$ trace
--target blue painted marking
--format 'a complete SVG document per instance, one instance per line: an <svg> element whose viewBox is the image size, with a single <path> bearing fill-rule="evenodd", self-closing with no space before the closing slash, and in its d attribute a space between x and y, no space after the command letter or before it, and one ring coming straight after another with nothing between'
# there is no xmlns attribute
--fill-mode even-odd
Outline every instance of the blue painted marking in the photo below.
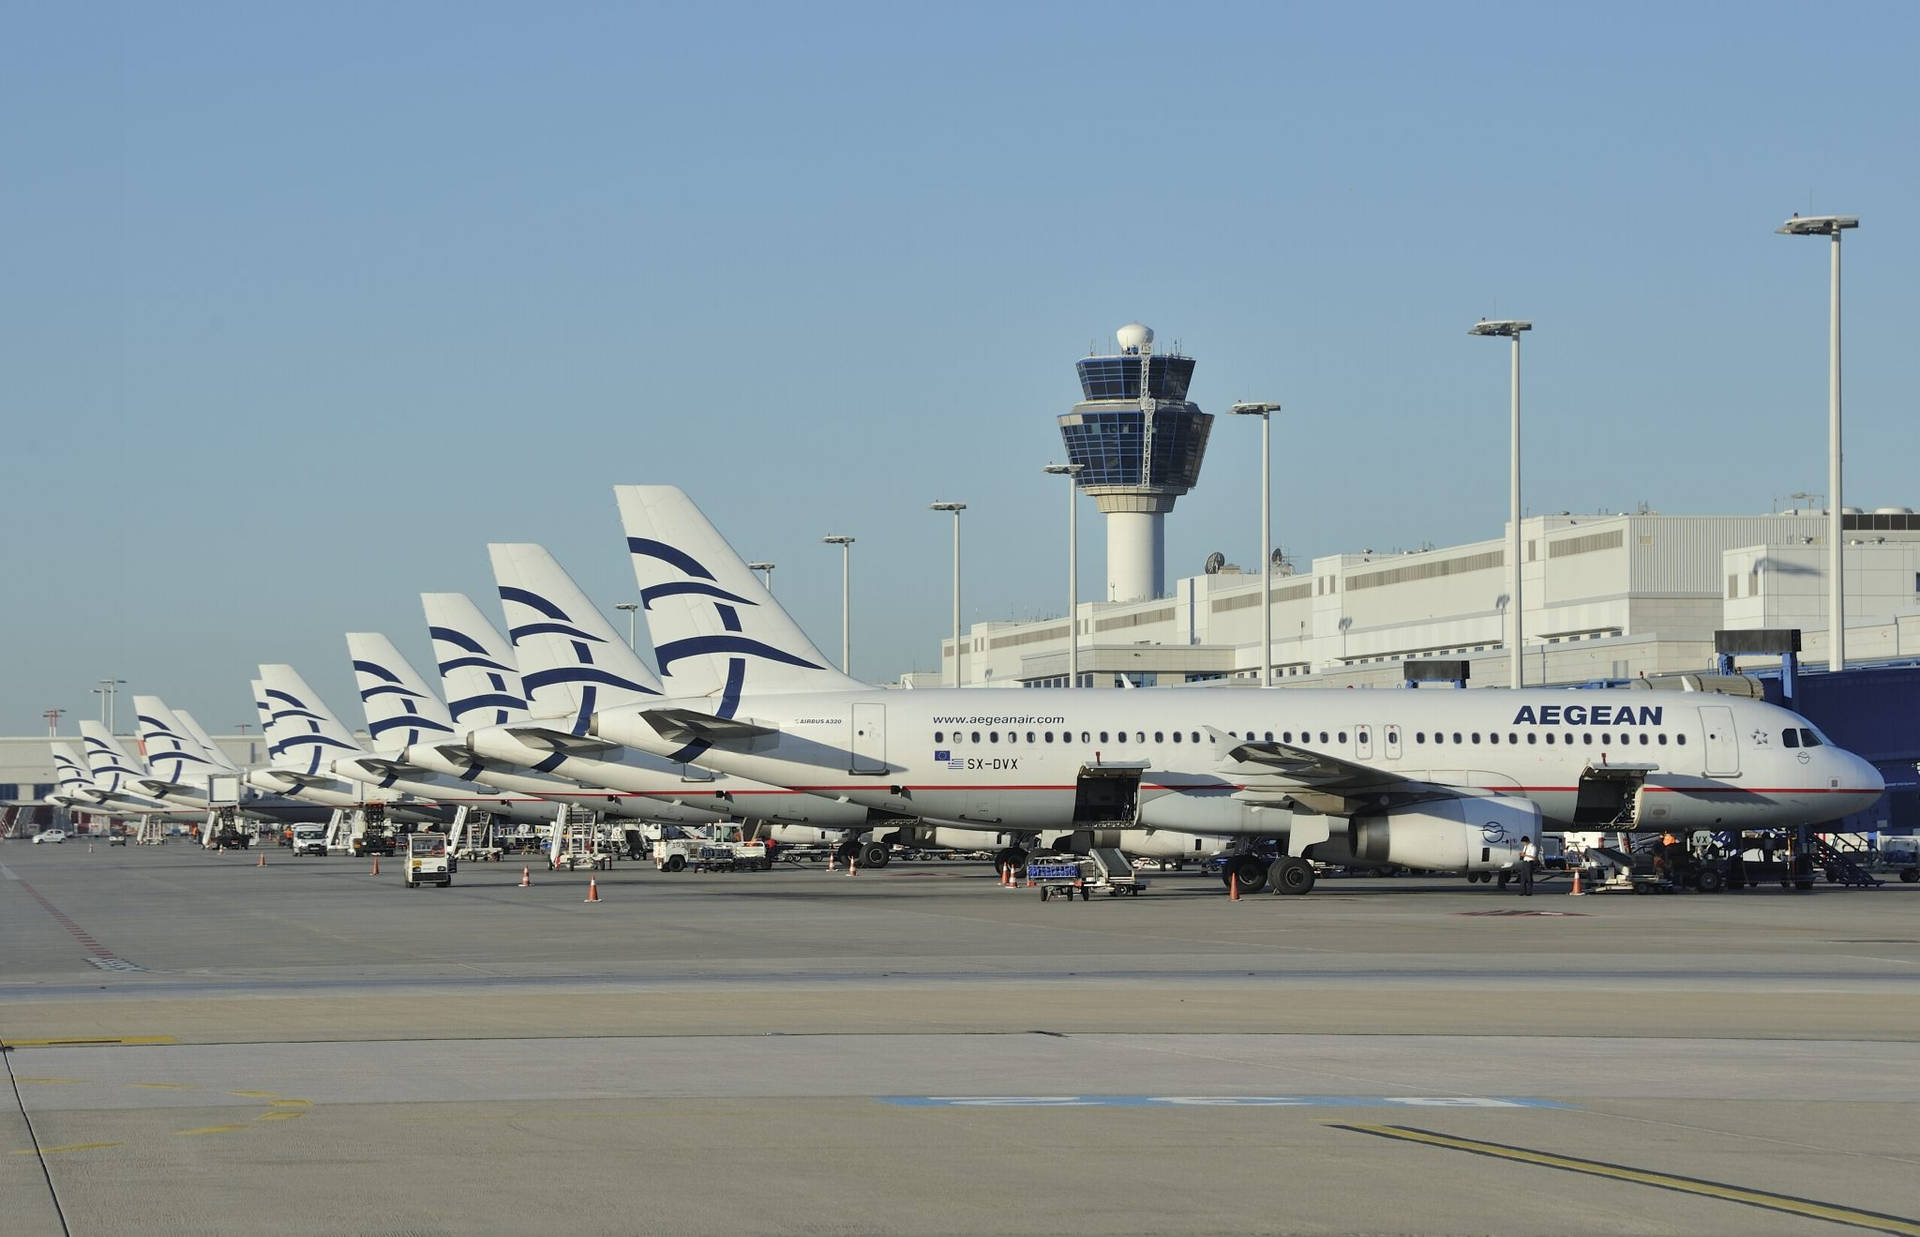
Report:
<svg viewBox="0 0 1920 1237"><path fill-rule="evenodd" d="M1328 1095L1235 1095L1195 1096L1097 1095L1015 1095L1011 1096L876 1096L879 1102L904 1107L1284 1107L1508 1109L1546 1109L1579 1110L1578 1104L1530 1097L1432 1096L1396 1097Z"/></svg>
<svg viewBox="0 0 1920 1237"><path fill-rule="evenodd" d="M471 637L455 629L430 625L429 632L431 638L445 641L473 653L483 654L487 651L484 646Z"/></svg>
<svg viewBox="0 0 1920 1237"><path fill-rule="evenodd" d="M556 634L566 636L576 640L602 642L600 638L584 631L566 621L556 621L528 624L511 628L509 632L510 639L516 646L522 643L526 637L542 634Z"/></svg>
<svg viewBox="0 0 1920 1237"><path fill-rule="evenodd" d="M596 667L569 666L560 667L526 676L523 680L523 685L530 693L551 684L580 683L597 683L608 686L623 688L646 695L660 695L655 690Z"/></svg>
<svg viewBox="0 0 1920 1237"><path fill-rule="evenodd" d="M657 558L679 568L688 575L711 581L717 577L694 558L683 551L661 542L647 538L629 537L628 542L630 553L637 556Z"/></svg>
<svg viewBox="0 0 1920 1237"><path fill-rule="evenodd" d="M512 673L514 668L503 665L496 660L483 656L476 656L452 659L438 664L438 670L444 675L456 669L475 667L486 670Z"/></svg>
<svg viewBox="0 0 1920 1237"><path fill-rule="evenodd" d="M763 657L774 661L805 668L820 668L817 664L757 640L734 635L709 635L670 642L655 649L661 673L666 674L671 663L685 657L715 653L735 652Z"/></svg>
<svg viewBox="0 0 1920 1237"><path fill-rule="evenodd" d="M396 683L400 682L397 675L376 663L355 658L352 663L353 669L367 673L388 682Z"/></svg>
<svg viewBox="0 0 1920 1237"><path fill-rule="evenodd" d="M697 581L680 581L650 587L642 591L641 598L644 608L650 610L653 599L679 595L689 595L706 596L743 605L752 605L756 603L721 588L716 585Z"/></svg>
<svg viewBox="0 0 1920 1237"><path fill-rule="evenodd" d="M503 601L517 601L550 618L566 621L570 618L565 611L549 600L527 590L509 586L501 586L498 591Z"/></svg>

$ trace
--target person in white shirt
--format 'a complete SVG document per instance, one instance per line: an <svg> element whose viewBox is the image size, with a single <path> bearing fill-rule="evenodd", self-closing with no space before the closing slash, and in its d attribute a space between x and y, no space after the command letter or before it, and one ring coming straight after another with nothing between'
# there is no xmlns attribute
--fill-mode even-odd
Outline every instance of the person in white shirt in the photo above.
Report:
<svg viewBox="0 0 1920 1237"><path fill-rule="evenodd" d="M1518 859L1519 871L1519 896L1531 896L1533 892L1533 873L1538 854L1537 848L1530 837L1523 836Z"/></svg>

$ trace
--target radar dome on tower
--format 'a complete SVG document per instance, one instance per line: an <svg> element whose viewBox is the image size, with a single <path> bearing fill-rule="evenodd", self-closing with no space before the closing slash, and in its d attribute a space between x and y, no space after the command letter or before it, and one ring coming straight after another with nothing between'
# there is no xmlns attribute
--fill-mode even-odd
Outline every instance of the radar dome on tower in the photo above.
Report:
<svg viewBox="0 0 1920 1237"><path fill-rule="evenodd" d="M1136 322L1127 324L1118 329L1116 334L1119 350L1122 355L1137 355L1150 346L1154 339L1154 331L1145 325Z"/></svg>

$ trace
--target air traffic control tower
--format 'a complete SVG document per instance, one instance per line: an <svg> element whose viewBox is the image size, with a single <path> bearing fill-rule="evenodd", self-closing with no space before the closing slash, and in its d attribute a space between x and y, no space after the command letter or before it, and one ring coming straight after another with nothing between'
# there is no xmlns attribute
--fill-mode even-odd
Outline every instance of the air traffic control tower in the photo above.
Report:
<svg viewBox="0 0 1920 1237"><path fill-rule="evenodd" d="M1186 398L1196 361L1176 353L1155 354L1153 330L1135 322L1117 330L1118 355L1087 357L1076 363L1084 399L1058 420L1070 464L1081 466L1075 480L1106 518L1108 582L1105 601L1126 602L1157 597L1165 593L1164 517L1197 480L1213 419Z"/></svg>

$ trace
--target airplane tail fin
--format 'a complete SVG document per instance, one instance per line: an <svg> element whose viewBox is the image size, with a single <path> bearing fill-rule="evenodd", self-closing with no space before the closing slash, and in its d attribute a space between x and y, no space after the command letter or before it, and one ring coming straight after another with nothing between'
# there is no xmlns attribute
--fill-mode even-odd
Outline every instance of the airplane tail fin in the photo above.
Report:
<svg viewBox="0 0 1920 1237"><path fill-rule="evenodd" d="M79 724L88 770L95 788L109 793L145 794L138 781L148 775L138 760L130 755L103 723L83 719Z"/></svg>
<svg viewBox="0 0 1920 1237"><path fill-rule="evenodd" d="M376 750L396 751L417 743L443 741L454 734L450 712L388 638L378 633L348 633L346 638L370 738Z"/></svg>
<svg viewBox="0 0 1920 1237"><path fill-rule="evenodd" d="M454 723L471 726L502 725L528 717L528 704L513 650L467 595L456 593L433 593L420 595L449 712Z"/></svg>
<svg viewBox="0 0 1920 1237"><path fill-rule="evenodd" d="M364 754L364 750L294 668L283 664L259 666L268 722L270 749L274 765L316 776L332 758Z"/></svg>
<svg viewBox="0 0 1920 1237"><path fill-rule="evenodd" d="M493 544L488 547L509 625L509 635L534 717L568 717L572 733L584 735L595 711L659 698L661 684L543 546L524 544Z"/></svg>
<svg viewBox="0 0 1920 1237"><path fill-rule="evenodd" d="M153 776L171 784L205 789L211 776L229 771L228 762L214 758L171 709L157 696L135 695L134 700L138 721L139 738Z"/></svg>
<svg viewBox="0 0 1920 1237"><path fill-rule="evenodd" d="M221 749L208 733L186 709L174 709L174 716L186 733L198 743L202 752L218 765L220 773L237 774L242 772L238 764Z"/></svg>
<svg viewBox="0 0 1920 1237"><path fill-rule="evenodd" d="M53 743L52 750L56 772L56 789L59 794L83 795L94 789L92 777L85 763L70 745L65 743Z"/></svg>
<svg viewBox="0 0 1920 1237"><path fill-rule="evenodd" d="M736 701L741 692L847 691L867 687L833 667L692 501L677 486L615 486L625 533L660 671L687 694L712 695Z"/></svg>

